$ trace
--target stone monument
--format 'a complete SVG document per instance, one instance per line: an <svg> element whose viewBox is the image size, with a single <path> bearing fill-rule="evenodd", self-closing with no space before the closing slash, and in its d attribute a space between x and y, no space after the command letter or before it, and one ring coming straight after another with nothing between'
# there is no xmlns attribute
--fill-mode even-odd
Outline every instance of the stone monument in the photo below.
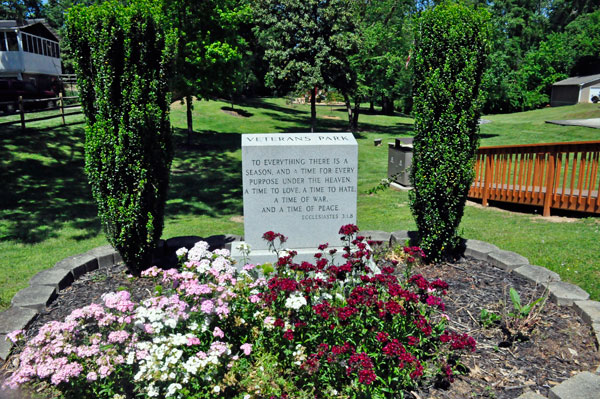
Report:
<svg viewBox="0 0 600 399"><path fill-rule="evenodd" d="M356 223L358 144L351 133L280 133L276 134L242 134L242 163L245 243L251 246L250 259L252 263L273 262L275 258L274 254L268 251L268 243L261 238L265 232L271 231L285 235L288 239L284 247L298 251L297 260L314 260L313 256L320 244L329 243L331 247L340 245L339 228L343 225ZM241 255L235 248L241 243L235 241L232 245L232 255L239 260Z"/></svg>

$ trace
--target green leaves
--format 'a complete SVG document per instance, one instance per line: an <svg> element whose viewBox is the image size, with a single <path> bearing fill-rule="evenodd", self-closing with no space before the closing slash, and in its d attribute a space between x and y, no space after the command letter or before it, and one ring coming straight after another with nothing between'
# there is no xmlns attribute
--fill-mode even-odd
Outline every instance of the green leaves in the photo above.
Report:
<svg viewBox="0 0 600 399"><path fill-rule="evenodd" d="M418 21L415 39L414 74L414 107L416 131L411 179L414 189L410 194L411 208L420 234L421 246L427 255L428 261L435 262L450 254L458 245L457 229L463 213L467 193L473 178L473 164L478 142L478 122L479 114L477 98L488 47L489 27L489 13L460 4L445 2L432 9L425 10Z"/></svg>
<svg viewBox="0 0 600 399"><path fill-rule="evenodd" d="M521 300L519 295L517 291L512 287L511 287L509 291L509 295L515 311L517 312L515 313L508 314L512 317L522 318L527 317L533 308L545 298L543 296L532 302L524 306L521 304Z"/></svg>
<svg viewBox="0 0 600 399"><path fill-rule="evenodd" d="M304 93L326 86L332 86L345 93L351 91L356 82L354 71L350 66L350 60L357 50L356 26L352 7L354 2L347 0L256 0L253 6L255 20L257 25L254 31L260 43L265 49L264 59L268 62L269 67L265 77L265 83L283 95L289 92ZM316 111L314 101L311 105L311 125L314 130Z"/></svg>
<svg viewBox="0 0 600 399"><path fill-rule="evenodd" d="M164 208L172 156L169 111L168 74L176 40L172 32L164 30L165 23L160 0L141 0L126 6L115 0L87 7L81 5L70 10L66 23L67 39L73 51L82 105L86 118L85 168L108 241L118 250L129 269L134 273L141 271L151 261L153 248L162 233Z"/></svg>
<svg viewBox="0 0 600 399"><path fill-rule="evenodd" d="M483 308L482 310L481 308L480 318L480 322L484 328L488 328L495 324L496 324L500 321L502 317L499 315L493 312L488 311L487 309Z"/></svg>

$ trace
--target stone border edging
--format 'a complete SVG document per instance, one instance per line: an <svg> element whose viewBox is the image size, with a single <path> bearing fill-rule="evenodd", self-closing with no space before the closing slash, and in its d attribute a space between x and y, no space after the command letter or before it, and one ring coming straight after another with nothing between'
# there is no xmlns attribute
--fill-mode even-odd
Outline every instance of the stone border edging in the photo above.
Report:
<svg viewBox="0 0 600 399"><path fill-rule="evenodd" d="M5 361L8 357L13 346L11 342L5 339L7 334L15 330L25 329L43 309L57 297L59 291L69 286L77 279L86 273L122 262L121 257L110 245L95 248L85 253L68 257L56 263L54 267L40 272L30 279L28 287L18 292L13 298L9 309L0 313L0 360ZM561 306L573 306L584 322L592 326L598 344L600 347L600 302L589 300L589 294L576 285L562 282L558 274L540 266L530 265L528 259L514 252L502 250L496 246L479 240L464 240L464 255L485 261L509 273L513 273L525 279L548 288L551 301ZM165 266L175 265L177 260L175 251L182 247L190 248L199 240L208 241L211 250L218 248L227 248L234 241L241 241L243 237L226 234L204 238L197 236L184 236L161 240L154 254L153 262ZM590 399L600 391L600 364L595 374L588 372L581 372L549 390L549 399ZM396 245L417 238L417 232L401 230L390 233L377 230L366 230L359 233L372 240L386 242L390 245ZM541 395L531 392L526 392L517 399L545 399Z"/></svg>

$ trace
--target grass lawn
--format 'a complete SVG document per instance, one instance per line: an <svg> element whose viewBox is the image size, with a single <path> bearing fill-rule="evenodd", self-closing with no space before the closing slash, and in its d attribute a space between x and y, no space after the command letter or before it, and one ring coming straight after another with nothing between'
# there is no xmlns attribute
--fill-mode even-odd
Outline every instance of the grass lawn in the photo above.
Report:
<svg viewBox="0 0 600 399"><path fill-rule="evenodd" d="M23 133L18 126L0 130L0 180L3 184L0 200L0 310L7 308L14 293L27 285L28 280L38 271L52 267L60 259L106 243L99 225L95 207L83 170L83 151L84 129L81 116L70 116L66 127L60 126L60 119L38 122ZM235 107L236 115L230 112L230 104L215 101L195 103L193 145L187 146L185 106L173 103L172 121L175 131L175 155L163 237L191 234L205 236L215 234L243 232L242 210L240 134L305 131L309 128L309 105L289 105L282 99L256 99ZM563 279L577 284L591 293L593 299L600 300L600 262L597 255L600 238L600 219L596 217L568 219L560 222L545 220L532 213L516 213L489 207L467 206L460 230L462 237L484 240L526 256L532 264L542 265L559 273ZM366 194L367 190L377 185L387 172L387 142L396 137L412 135L412 120L404 117L363 114L360 118L359 151L358 224L361 228L390 231L415 228L408 204L408 193L385 190L373 195ZM493 122L482 126L482 145L490 145L589 140L600 140L600 130L580 127L565 127L547 124L544 120L600 117L600 107L590 104L533 111L509 115L485 116ZM318 106L318 131L345 131L345 110L340 107ZM382 138L385 146L373 147L374 138Z"/></svg>

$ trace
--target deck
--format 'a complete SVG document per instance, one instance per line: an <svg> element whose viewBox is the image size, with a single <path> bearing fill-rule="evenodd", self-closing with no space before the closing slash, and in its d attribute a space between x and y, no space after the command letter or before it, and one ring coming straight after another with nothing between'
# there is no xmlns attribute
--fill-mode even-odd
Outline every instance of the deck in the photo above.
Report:
<svg viewBox="0 0 600 399"><path fill-rule="evenodd" d="M587 142L551 143L509 146L480 147L475 162L475 180L468 193L468 198L481 200L484 206L491 200L538 206L543 207L543 216L550 216L551 208L600 214L600 175L598 168L600 153L600 141L589 141Z"/></svg>

